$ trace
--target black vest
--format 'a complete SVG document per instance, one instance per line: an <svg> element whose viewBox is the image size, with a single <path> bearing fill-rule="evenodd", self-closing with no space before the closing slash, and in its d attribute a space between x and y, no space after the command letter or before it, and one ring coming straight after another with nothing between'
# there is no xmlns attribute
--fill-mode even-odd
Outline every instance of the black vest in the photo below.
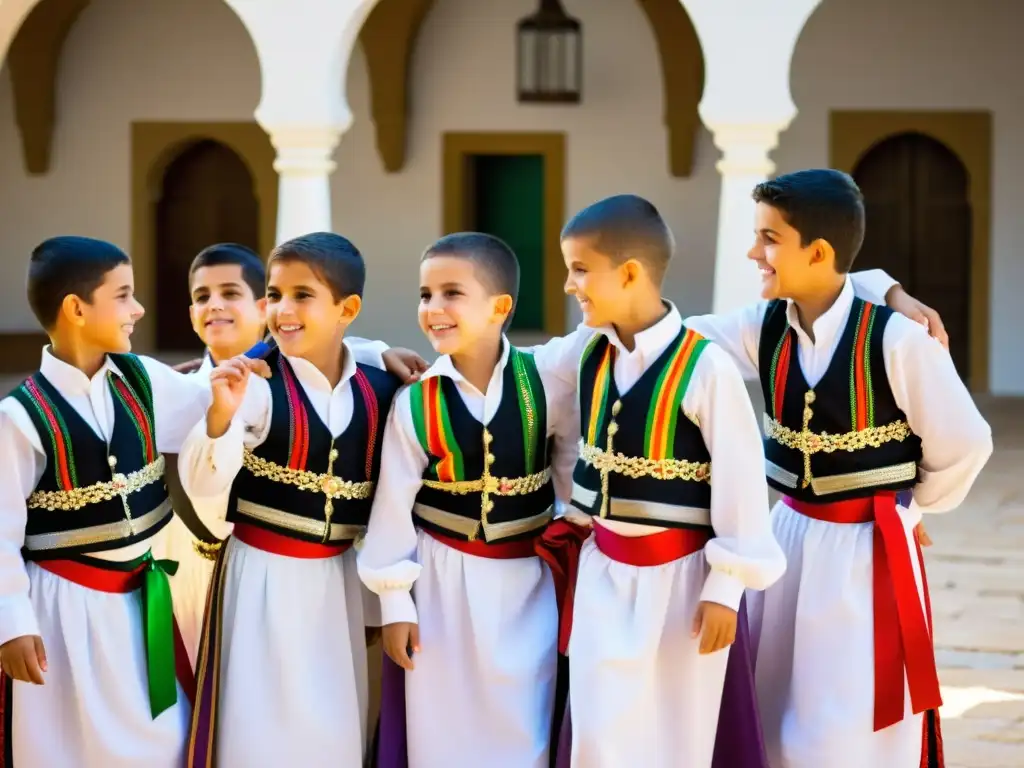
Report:
<svg viewBox="0 0 1024 768"><path fill-rule="evenodd" d="M35 373L10 394L27 412L37 432L47 461L44 471L29 500L24 555L26 559L44 560L115 549L148 539L170 521L172 515L162 471L163 459L157 451L152 391L148 375L137 356L111 354L110 358L124 378L109 370L106 376L113 403L114 421L109 445L90 427L42 373ZM81 492L91 486L97 486L92 494Z"/></svg>
<svg viewBox="0 0 1024 768"><path fill-rule="evenodd" d="M379 369L359 364L350 382L353 400L352 421L336 439L318 416L286 358L275 347L265 358L273 373L269 381L272 400L270 428L264 442L246 455L245 461L234 482L227 520L258 526L302 541L337 543L328 533L327 523L364 528L368 522L373 492L363 498L333 498L329 506L324 488L340 481L375 484L379 473L384 424L392 399L400 384L397 378ZM248 513L238 507L239 501L258 506L271 513ZM287 525L274 512L282 512L299 525ZM301 487L292 481L303 478L314 479Z"/></svg>
<svg viewBox="0 0 1024 768"><path fill-rule="evenodd" d="M910 432L904 413L897 407L886 373L882 336L893 310L855 298L845 327L826 372L813 390L808 386L800 367L796 332L787 324L787 302L778 299L769 305L761 330L759 349L759 371L765 402L765 449L768 483L774 488L800 501L832 501L869 496L877 490L899 490L913 487L916 482L916 466L921 457L921 440ZM806 457L809 456L810 479L806 471ZM852 473L870 473L850 478Z"/></svg>
<svg viewBox="0 0 1024 768"><path fill-rule="evenodd" d="M615 348L604 335L596 335L584 353L579 372L579 389L582 443L581 454L574 472L573 504L585 513L613 520L663 527L704 528L706 524L694 522L698 517L668 519L664 516L621 516L614 513L612 500L631 500L708 511L711 502L710 455L698 426L682 413L680 406L695 365L708 342L697 334L684 328L624 396L619 394L614 379ZM594 460L587 461L587 453L598 449L608 459L609 429L613 423L612 453L623 460L632 459L634 478L618 469L607 472L609 504L605 505L600 471ZM683 475L666 478L659 475L658 458L690 463Z"/></svg>
<svg viewBox="0 0 1024 768"><path fill-rule="evenodd" d="M480 488L466 492L423 485L415 498L419 508L414 516L418 526L452 538L512 541L535 535L551 514L555 496L550 476L529 486L528 493L508 493L516 483L549 469L551 445L547 435L547 400L533 356L511 347L503 373L502 399L487 428L471 415L451 378L438 376L419 381L410 388L410 406L418 440L429 461L422 478L427 483L482 481L486 457L492 457L487 474L495 480L486 500ZM448 513L468 522L458 526L442 524L432 510Z"/></svg>

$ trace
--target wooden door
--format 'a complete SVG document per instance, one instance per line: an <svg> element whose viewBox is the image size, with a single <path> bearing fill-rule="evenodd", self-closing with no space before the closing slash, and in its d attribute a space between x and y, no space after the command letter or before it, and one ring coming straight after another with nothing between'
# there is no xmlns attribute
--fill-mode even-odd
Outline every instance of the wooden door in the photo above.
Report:
<svg viewBox="0 0 1024 768"><path fill-rule="evenodd" d="M969 347L971 212L968 196L968 173L958 157L942 143L923 134L907 133L891 137L876 145L860 159L852 174L866 197L866 233L864 245L855 265L856 269L883 268L903 285L907 291L939 311L950 337L950 354L962 379L967 380L969 373Z"/></svg>
<svg viewBox="0 0 1024 768"><path fill-rule="evenodd" d="M188 269L195 255L205 247L220 242L237 242L259 251L259 210L253 187L253 179L243 160L227 146L213 140L204 140L191 145L170 164L165 173L156 214L156 314L157 348L162 351L192 351L202 349L202 344L192 331L189 320Z"/></svg>
<svg viewBox="0 0 1024 768"><path fill-rule="evenodd" d="M520 288L517 306L510 329L541 332L544 328L545 268L544 257L544 156L523 154L519 155L477 155L472 158L471 181L467 186L472 196L470 203L472 229L499 237L507 243L517 255L520 267Z"/></svg>

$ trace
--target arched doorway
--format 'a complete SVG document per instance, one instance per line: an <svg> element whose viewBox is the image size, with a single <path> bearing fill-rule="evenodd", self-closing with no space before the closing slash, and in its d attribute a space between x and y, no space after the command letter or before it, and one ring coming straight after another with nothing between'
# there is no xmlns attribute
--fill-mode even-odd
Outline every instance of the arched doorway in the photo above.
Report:
<svg viewBox="0 0 1024 768"><path fill-rule="evenodd" d="M958 156L942 143L924 134L909 132L892 136L873 146L856 164L853 174L865 197L867 227L864 245L856 263L858 269L883 268L912 294L937 310L942 317L950 337L950 354L962 379L967 380L970 373L969 323L970 319L972 223L968 172Z"/></svg>
<svg viewBox="0 0 1024 768"><path fill-rule="evenodd" d="M202 140L192 144L168 165L164 175L156 213L156 314L157 348L163 351L183 351L200 349L202 345L192 331L188 319L189 298L187 276L191 261L202 248L217 242L232 241L259 250L260 219L253 178L246 164L232 149L217 141Z"/></svg>

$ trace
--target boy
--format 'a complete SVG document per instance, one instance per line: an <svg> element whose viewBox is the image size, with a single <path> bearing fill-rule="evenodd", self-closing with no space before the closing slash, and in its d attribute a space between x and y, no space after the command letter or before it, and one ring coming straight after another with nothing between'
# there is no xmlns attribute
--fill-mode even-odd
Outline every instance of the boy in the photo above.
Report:
<svg viewBox="0 0 1024 768"><path fill-rule="evenodd" d="M662 298L661 288L674 248L673 236L654 206L639 197L624 195L603 200L579 212L562 230L562 250L569 272L565 290L579 301L586 326L564 342L537 349L544 363L561 346L561 363L578 371L581 449L573 479L572 504L593 522L594 535L584 544L580 559L569 653L573 766L645 765L654 768L707 768L712 765L764 766L752 687L742 597L745 588L763 589L780 577L786 565L766 517L767 495L758 430L743 382L727 355L684 325L676 308ZM716 746L721 707L727 736Z"/></svg>
<svg viewBox="0 0 1024 768"><path fill-rule="evenodd" d="M171 519L160 452L177 450L190 424L200 417L209 398L207 383L175 372L156 361L131 355L131 332L145 311L135 298L131 261L116 245L83 237L56 237L35 248L29 264L28 301L50 339L38 371L0 403L0 579L0 662L4 671L5 759L13 766L89 766L106 768L180 765L190 708L191 671L173 620L166 573L173 569L150 555L150 541Z"/></svg>
<svg viewBox="0 0 1024 768"><path fill-rule="evenodd" d="M399 394L384 435L385 462L358 568L366 586L380 595L385 652L405 673L405 712L383 703L380 765L540 768L548 766L555 688L558 613L551 574L534 552L535 543L555 514L556 497L568 499L577 432L572 413L573 389L539 369L532 357L510 346L503 333L511 319L520 285L517 256L502 240L480 233L457 233L443 237L424 252L420 269L419 325L440 356L417 383ZM388 717L407 720L407 754L393 755Z"/></svg>
<svg viewBox="0 0 1024 768"><path fill-rule="evenodd" d="M691 325L729 350L749 377L759 376L765 399L765 454L769 484L785 495L772 512L773 530L789 560L786 575L764 593L756 680L771 765L792 768L942 765L934 711L941 703L930 632L927 587L915 529L925 512L940 513L959 506L992 451L991 432L956 373L948 353L916 323L858 296L848 274L865 236L862 194L849 176L834 170L809 170L782 176L756 186L755 244L748 255L762 271L762 303L725 316L692 318Z"/></svg>
<svg viewBox="0 0 1024 768"><path fill-rule="evenodd" d="M216 365L248 352L263 339L265 318L265 267L259 256L246 246L232 243L221 243L204 248L194 259L189 269L190 317L194 331L205 344L206 350L201 360L190 366L198 375L207 377ZM231 532L222 521L212 520L205 523L199 519L182 488L177 469L177 456L168 454L166 476L169 492L176 515L166 530L162 544L167 557L179 563L178 572L170 579L176 614L191 661L195 663L209 583L220 542Z"/></svg>
<svg viewBox="0 0 1024 768"><path fill-rule="evenodd" d="M366 270L361 254L346 238L328 233L314 233L279 245L268 259L267 322L277 346L264 358L271 374L268 381L244 375L243 358L232 359L212 372L213 405L188 438L179 459L183 485L202 519L225 518L234 529L216 564L198 663L199 697L189 748L189 765L361 765L367 704L366 657L361 591L351 545L366 524L379 468L384 417L399 382L382 370L358 363L343 335L360 310Z"/></svg>

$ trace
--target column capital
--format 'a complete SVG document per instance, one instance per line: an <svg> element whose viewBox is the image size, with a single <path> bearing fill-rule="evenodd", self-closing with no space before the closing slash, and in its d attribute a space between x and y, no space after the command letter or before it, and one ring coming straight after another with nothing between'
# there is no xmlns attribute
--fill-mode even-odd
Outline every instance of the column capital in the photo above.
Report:
<svg viewBox="0 0 1024 768"><path fill-rule="evenodd" d="M329 125L274 125L258 120L269 136L270 140L276 151L274 168L279 174L298 175L330 175L337 167L332 157L344 131L340 127Z"/></svg>
<svg viewBox="0 0 1024 768"><path fill-rule="evenodd" d="M790 120L780 121L734 123L716 122L705 117L702 111L702 119L712 133L714 144L722 152L722 156L715 166L722 176L735 175L768 177L775 173L775 165L769 155L777 146L780 133L788 127Z"/></svg>

